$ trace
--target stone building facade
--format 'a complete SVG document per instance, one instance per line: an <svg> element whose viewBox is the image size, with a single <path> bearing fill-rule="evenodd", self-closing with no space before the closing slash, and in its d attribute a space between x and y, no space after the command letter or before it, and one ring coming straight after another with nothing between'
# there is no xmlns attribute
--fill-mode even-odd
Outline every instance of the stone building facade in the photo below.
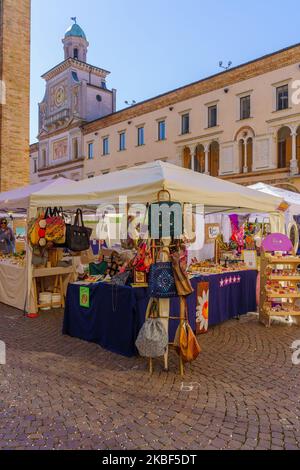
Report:
<svg viewBox="0 0 300 470"><path fill-rule="evenodd" d="M106 80L109 72L105 70L91 65L87 63L88 42L84 32L74 18L74 23L67 31L63 39L64 55L64 61L53 68L42 76L46 83L45 95L39 106L39 143L31 148L31 164L32 182L54 178L59 174L74 180L82 179L84 175L85 156L82 127L83 124L113 113L115 109L116 95L115 90L108 90Z"/></svg>
<svg viewBox="0 0 300 470"><path fill-rule="evenodd" d="M300 160L300 45L298 44L167 93L117 112L113 112L88 122L82 121L79 131L82 135L82 167L76 178L88 178L155 160L163 160L217 177L231 180L241 184L250 184L260 181L276 184L298 183ZM52 177L56 169L50 166L47 170ZM69 152L70 161L74 164L74 159Z"/></svg>
<svg viewBox="0 0 300 470"><path fill-rule="evenodd" d="M29 137L30 61L30 0L0 0L0 192L26 185L29 181Z"/></svg>

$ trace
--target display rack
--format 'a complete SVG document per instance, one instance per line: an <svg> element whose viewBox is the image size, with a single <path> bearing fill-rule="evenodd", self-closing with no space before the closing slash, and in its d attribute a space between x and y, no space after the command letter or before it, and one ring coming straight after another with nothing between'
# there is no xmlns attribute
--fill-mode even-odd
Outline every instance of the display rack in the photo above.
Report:
<svg viewBox="0 0 300 470"><path fill-rule="evenodd" d="M296 301L300 298L300 292L297 285L300 284L300 274L298 270L300 263L300 257L296 256L292 251L287 255L283 256L273 255L262 250L261 257L260 302L259 315L260 321L266 326L270 328L272 317L285 317L294 316L300 318L300 312L295 305Z"/></svg>

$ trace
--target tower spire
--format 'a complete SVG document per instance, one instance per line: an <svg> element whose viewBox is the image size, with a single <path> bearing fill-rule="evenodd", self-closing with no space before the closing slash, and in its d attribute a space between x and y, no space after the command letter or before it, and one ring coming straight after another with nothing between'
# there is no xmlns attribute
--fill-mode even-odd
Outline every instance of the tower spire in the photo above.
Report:
<svg viewBox="0 0 300 470"><path fill-rule="evenodd" d="M89 44L86 37L85 33L77 22L77 17L71 17L71 19L74 23L70 26L66 32L63 40L65 56L65 60L72 58L78 60L82 62L86 62L87 58L87 53Z"/></svg>

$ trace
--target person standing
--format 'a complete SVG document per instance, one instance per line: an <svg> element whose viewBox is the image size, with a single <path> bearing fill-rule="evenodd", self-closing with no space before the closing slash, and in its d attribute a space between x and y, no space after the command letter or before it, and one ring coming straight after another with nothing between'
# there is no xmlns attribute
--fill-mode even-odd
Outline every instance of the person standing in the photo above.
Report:
<svg viewBox="0 0 300 470"><path fill-rule="evenodd" d="M15 250L15 238L12 230L8 225L7 219L3 218L0 222L0 252L7 255L9 254L13 254Z"/></svg>

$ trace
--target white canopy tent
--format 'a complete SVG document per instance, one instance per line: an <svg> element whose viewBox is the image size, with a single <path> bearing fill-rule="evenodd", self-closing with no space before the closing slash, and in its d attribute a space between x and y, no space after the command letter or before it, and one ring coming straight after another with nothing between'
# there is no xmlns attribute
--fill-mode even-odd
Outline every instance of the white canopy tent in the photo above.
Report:
<svg viewBox="0 0 300 470"><path fill-rule="evenodd" d="M289 191L285 189L276 187L263 183L259 183L249 186L249 188L258 191L262 193L267 194L278 197L285 200L289 205L288 212L292 215L300 215L300 194L295 192Z"/></svg>
<svg viewBox="0 0 300 470"><path fill-rule="evenodd" d="M7 192L0 193L0 211L15 212L27 212L30 206L32 196L39 193L40 191L52 188L55 191L60 191L64 184L71 185L75 183L70 180L63 178L58 178L56 179L30 185Z"/></svg>
<svg viewBox="0 0 300 470"><path fill-rule="evenodd" d="M31 290L31 280L32 270L31 263L32 257L31 250L27 250L26 268L18 268L13 266L5 265L0 265L0 298L2 302L22 310L25 306L29 307L30 302L28 294ZM25 218L30 219L30 212L31 198L40 191L51 187L55 191L59 192L66 182L70 186L75 183L70 180L63 178L58 178L53 180L31 185L13 190L8 192L0 193L0 213L7 214L20 215Z"/></svg>
<svg viewBox="0 0 300 470"><path fill-rule="evenodd" d="M277 211L282 199L275 196L259 193L249 188L182 168L174 165L158 161L86 180L57 187L47 187L30 196L32 208L52 206L79 207L91 205L110 204L118 204L120 196L126 196L129 203L146 203L156 201L158 192L163 189L170 191L172 200L184 203L198 204L204 206L206 212L213 210L240 210L258 212L273 212Z"/></svg>
<svg viewBox="0 0 300 470"><path fill-rule="evenodd" d="M159 161L113 173L78 182L72 182L62 178L35 185L6 193L0 194L0 211L17 211L22 210L27 211L28 218L35 216L38 208L47 207L57 207L70 208L92 206L96 207L102 204L119 204L119 197L126 197L129 204L138 203L150 203L156 201L158 192L163 189L170 192L172 200L200 206L200 211L206 213L222 211L263 212L278 214L282 198L263 193L232 183ZM32 312L31 268L31 250L28 250L27 266L28 270L28 284L27 309Z"/></svg>

